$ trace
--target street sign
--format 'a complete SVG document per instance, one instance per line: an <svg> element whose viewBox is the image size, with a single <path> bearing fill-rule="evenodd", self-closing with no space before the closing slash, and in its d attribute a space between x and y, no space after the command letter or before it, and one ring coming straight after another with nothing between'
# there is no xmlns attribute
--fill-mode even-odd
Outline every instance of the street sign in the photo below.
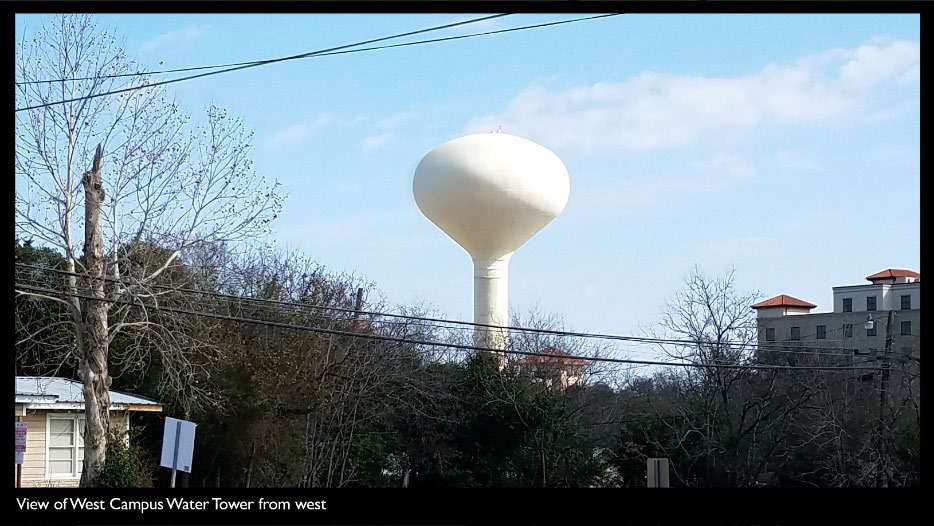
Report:
<svg viewBox="0 0 934 526"><path fill-rule="evenodd" d="M27 422L15 422L15 464L23 464L24 454L26 450Z"/></svg>
<svg viewBox="0 0 934 526"><path fill-rule="evenodd" d="M167 417L165 423L161 461L161 466L171 468L172 472L171 486L174 487L176 469L190 473L191 469L196 423Z"/></svg>

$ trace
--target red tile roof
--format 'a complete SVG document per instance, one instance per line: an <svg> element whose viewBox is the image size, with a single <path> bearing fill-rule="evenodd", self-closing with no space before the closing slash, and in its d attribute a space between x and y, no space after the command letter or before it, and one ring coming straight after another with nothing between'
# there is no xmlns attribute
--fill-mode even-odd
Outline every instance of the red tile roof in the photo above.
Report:
<svg viewBox="0 0 934 526"><path fill-rule="evenodd" d="M866 277L866 279L871 281L885 279L890 279L899 277L914 278L920 279L920 274L913 271L901 269L887 269Z"/></svg>
<svg viewBox="0 0 934 526"><path fill-rule="evenodd" d="M517 361L518 365L523 365L539 363L545 363L569 365L586 365L590 361L583 359L570 357L569 353L554 347L548 347L536 352L553 355L553 356L527 355Z"/></svg>
<svg viewBox="0 0 934 526"><path fill-rule="evenodd" d="M374 325L368 321L359 319L352 319L347 321L352 329L357 329L365 331L374 331Z"/></svg>
<svg viewBox="0 0 934 526"><path fill-rule="evenodd" d="M793 297L791 296L782 294L782 295L777 296L752 305L753 309L776 307L789 307L810 308L814 308L817 306L810 303Z"/></svg>

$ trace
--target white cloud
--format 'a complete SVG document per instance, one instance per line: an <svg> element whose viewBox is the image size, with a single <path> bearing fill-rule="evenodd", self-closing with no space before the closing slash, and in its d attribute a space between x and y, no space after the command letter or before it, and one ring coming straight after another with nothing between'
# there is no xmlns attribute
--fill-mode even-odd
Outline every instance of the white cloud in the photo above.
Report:
<svg viewBox="0 0 934 526"><path fill-rule="evenodd" d="M275 149L293 147L301 144L318 134L327 127L340 123L341 119L334 115L329 113L325 113L318 116L312 120L308 121L297 122L280 129L272 134L265 144L267 148Z"/></svg>
<svg viewBox="0 0 934 526"><path fill-rule="evenodd" d="M392 140L393 136L392 132L384 132L379 134L370 136L364 139L363 146L363 150L368 153L376 150L386 145Z"/></svg>
<svg viewBox="0 0 934 526"><path fill-rule="evenodd" d="M209 27L204 25L190 24L180 29L162 34L142 43L139 47L145 52L161 51L164 52L176 52L191 46L200 39L207 34Z"/></svg>
<svg viewBox="0 0 934 526"><path fill-rule="evenodd" d="M918 84L920 77L920 43L906 41L873 41L849 50L837 49L806 57L791 65L770 64L748 76L723 78L675 75L646 71L621 82L577 86L562 90L550 90L544 85L533 85L518 94L501 113L471 120L466 127L469 132L481 132L502 127L502 131L527 136L554 148L569 147L586 151L634 151L687 145L713 133L747 131L766 123L789 123L830 121L849 114L859 107L880 83L890 80L903 84Z"/></svg>
<svg viewBox="0 0 934 526"><path fill-rule="evenodd" d="M841 69L841 77L846 81L861 87L871 86L887 78L893 78L902 83L920 82L920 47L918 43L902 41L887 42L880 42L861 45L850 53L849 60Z"/></svg>
<svg viewBox="0 0 934 526"><path fill-rule="evenodd" d="M415 111L408 111L395 114L376 122L374 126L375 132L364 139L362 147L365 152L370 153L388 144L395 138L398 128L407 122L414 120L420 114Z"/></svg>
<svg viewBox="0 0 934 526"><path fill-rule="evenodd" d="M781 172L789 172L818 173L826 169L824 165L819 161L813 152L807 152L783 150L779 150L771 156L773 165Z"/></svg>
<svg viewBox="0 0 934 526"><path fill-rule="evenodd" d="M757 172L757 168L742 158L736 155L720 153L714 156L710 163L710 167L716 176L717 175L725 181L738 181L752 178Z"/></svg>
<svg viewBox="0 0 934 526"><path fill-rule="evenodd" d="M615 212L626 211L661 210L660 204L675 202L680 200L730 191L740 184L755 177L758 171L756 167L748 161L734 154L716 153L708 161L688 163L686 173L675 177L664 175L622 179L616 182L586 187L574 192L575 205L593 210L600 209L610 209Z"/></svg>

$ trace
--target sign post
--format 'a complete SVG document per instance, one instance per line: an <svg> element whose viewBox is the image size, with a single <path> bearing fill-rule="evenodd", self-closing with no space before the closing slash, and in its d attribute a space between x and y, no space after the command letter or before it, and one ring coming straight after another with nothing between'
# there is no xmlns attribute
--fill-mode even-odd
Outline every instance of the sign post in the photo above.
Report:
<svg viewBox="0 0 934 526"><path fill-rule="evenodd" d="M17 415L15 425L15 453L16 475L16 486L17 488L21 487L22 475L22 465L24 461L24 455L26 448L27 423L22 421L22 417Z"/></svg>
<svg viewBox="0 0 934 526"><path fill-rule="evenodd" d="M647 486L650 488L665 488L669 487L669 460L666 458L649 458L647 461Z"/></svg>
<svg viewBox="0 0 934 526"><path fill-rule="evenodd" d="M170 487L175 488L176 476L178 469L190 474L191 470L196 423L167 417L165 423L161 461L161 466L171 468Z"/></svg>
<svg viewBox="0 0 934 526"><path fill-rule="evenodd" d="M176 476L178 460L179 446L181 431L181 421L176 421L176 429L173 453L173 458L171 476L170 485L171 489L175 487Z"/></svg>

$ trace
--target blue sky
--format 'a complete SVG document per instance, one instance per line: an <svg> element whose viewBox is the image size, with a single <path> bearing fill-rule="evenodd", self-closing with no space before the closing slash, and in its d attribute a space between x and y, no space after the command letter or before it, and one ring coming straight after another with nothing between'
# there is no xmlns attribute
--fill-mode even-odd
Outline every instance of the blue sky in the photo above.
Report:
<svg viewBox="0 0 934 526"><path fill-rule="evenodd" d="M268 178L280 180L288 196L273 239L282 248L297 248L335 271L349 271L374 281L391 304L426 303L447 317L469 320L472 315L472 265L466 253L418 212L410 187L417 162L433 147L464 134L497 130L527 137L557 152L569 169L572 189L566 211L516 252L510 267L510 305L519 313L536 308L562 316L572 329L627 334L656 322L665 300L678 290L694 264L710 275L736 267L737 287L770 296L785 293L816 303L820 311L832 309L831 286L861 283L865 276L889 267L920 270L920 15L666 15L632 14L547 28L419 46L293 61L171 85L168 90L193 114L212 103L229 109L255 131L255 168ZM255 15L186 14L182 15L98 15L98 25L126 36L128 54L153 69L265 59L336 46L480 16L447 14L365 15ZM524 14L438 32L437 37L573 18L577 16ZM17 16L17 37L40 23L42 16Z"/></svg>

